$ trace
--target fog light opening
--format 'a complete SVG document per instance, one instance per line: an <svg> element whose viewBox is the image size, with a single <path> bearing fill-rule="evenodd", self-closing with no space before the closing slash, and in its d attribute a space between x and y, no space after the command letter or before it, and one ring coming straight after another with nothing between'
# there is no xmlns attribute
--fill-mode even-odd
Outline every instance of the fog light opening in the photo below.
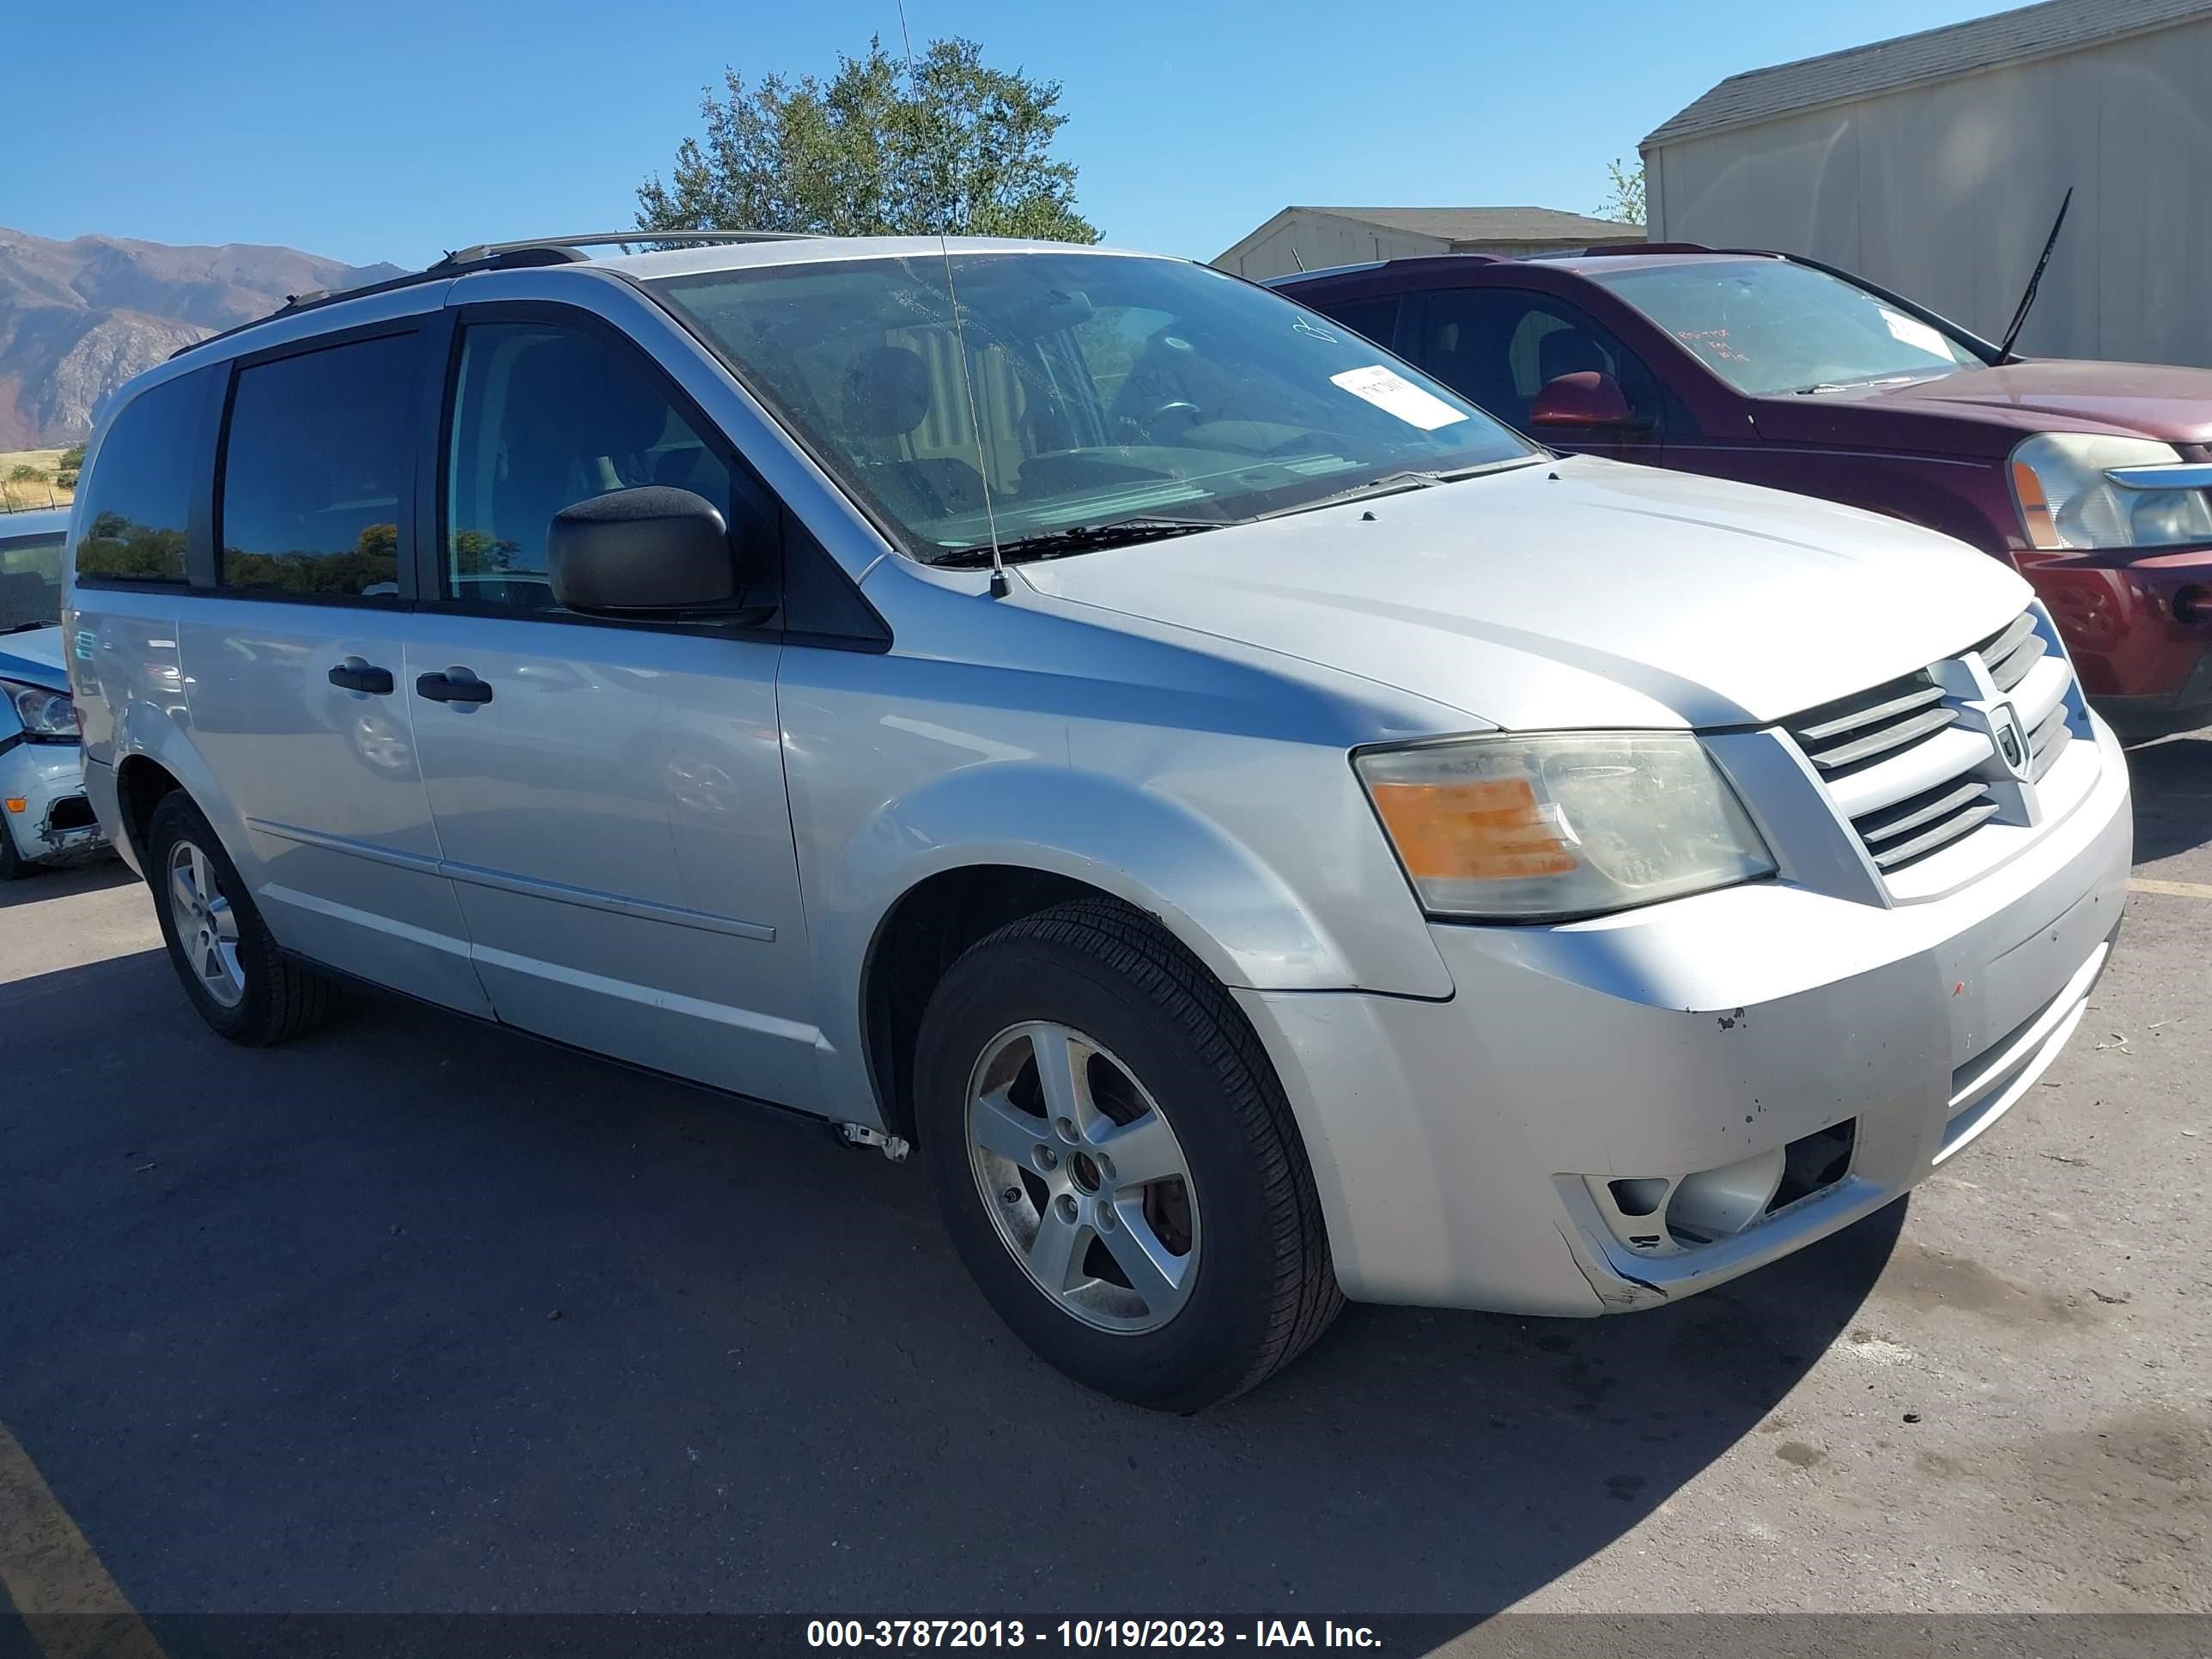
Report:
<svg viewBox="0 0 2212 1659"><path fill-rule="evenodd" d="M1664 1203L1672 1182L1668 1177L1614 1179L1607 1183L1614 1204L1623 1217L1638 1218L1656 1214Z"/></svg>
<svg viewBox="0 0 2212 1659"><path fill-rule="evenodd" d="M1697 1172L1681 1179L1667 1209L1668 1230L1682 1243L1704 1243L1740 1231L1765 1214L1784 1176L1786 1165L1785 1149L1778 1147L1734 1164Z"/></svg>
<svg viewBox="0 0 2212 1659"><path fill-rule="evenodd" d="M1771 1213L1837 1183L1848 1172L1855 1149L1856 1122L1855 1118L1794 1140L1786 1146L1784 1175L1768 1206L1767 1213Z"/></svg>
<svg viewBox="0 0 2212 1659"><path fill-rule="evenodd" d="M2185 624L2212 623L2212 588L2198 584L2189 584L2177 591L2172 602L2172 611L2177 619Z"/></svg>

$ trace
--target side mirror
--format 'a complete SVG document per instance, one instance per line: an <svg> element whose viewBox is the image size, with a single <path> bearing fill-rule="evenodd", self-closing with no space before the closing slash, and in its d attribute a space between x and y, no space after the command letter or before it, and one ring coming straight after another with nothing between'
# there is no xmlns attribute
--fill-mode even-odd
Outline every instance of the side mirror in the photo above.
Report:
<svg viewBox="0 0 2212 1659"><path fill-rule="evenodd" d="M1528 421L1532 428L1581 429L1629 426L1633 417L1626 397L1616 380L1600 371L1582 371L1557 377L1543 386L1530 408Z"/></svg>
<svg viewBox="0 0 2212 1659"><path fill-rule="evenodd" d="M564 608L587 612L682 612L728 608L738 597L736 570L727 526L720 511L702 496L687 489L654 485L621 489L574 503L554 515L546 544L548 574L556 601Z"/></svg>

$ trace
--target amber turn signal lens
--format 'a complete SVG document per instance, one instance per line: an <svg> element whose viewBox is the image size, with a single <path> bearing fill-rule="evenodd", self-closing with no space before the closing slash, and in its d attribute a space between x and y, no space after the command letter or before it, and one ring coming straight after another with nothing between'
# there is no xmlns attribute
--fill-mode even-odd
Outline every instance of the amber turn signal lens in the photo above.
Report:
<svg viewBox="0 0 2212 1659"><path fill-rule="evenodd" d="M2032 545L2039 549L2057 549L2063 547L2039 478L2033 467L2025 461L2015 459L2011 464L2012 481L2026 532Z"/></svg>
<svg viewBox="0 0 2212 1659"><path fill-rule="evenodd" d="M6 798L4 804L6 810L11 813L20 814L27 811L27 798Z"/></svg>
<svg viewBox="0 0 2212 1659"><path fill-rule="evenodd" d="M1577 867L1578 859L1538 801L1532 781L1524 775L1422 783L1376 781L1370 793L1409 872L1416 879L1501 879L1569 873Z"/></svg>

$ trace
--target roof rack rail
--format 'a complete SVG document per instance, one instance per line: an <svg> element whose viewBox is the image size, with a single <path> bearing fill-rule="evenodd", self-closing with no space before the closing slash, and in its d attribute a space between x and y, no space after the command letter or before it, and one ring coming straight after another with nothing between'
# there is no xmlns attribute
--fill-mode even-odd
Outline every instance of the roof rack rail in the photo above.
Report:
<svg viewBox="0 0 2212 1659"><path fill-rule="evenodd" d="M538 249L571 251L614 245L626 248L648 243L683 245L808 240L815 234L746 229L646 231L634 228L627 231L596 233L560 238L539 238L477 246L447 253L441 263L466 263Z"/></svg>
<svg viewBox="0 0 2212 1659"><path fill-rule="evenodd" d="M614 246L628 248L642 244L702 244L807 240L809 233L744 230L631 230L477 245L445 252L440 260L422 270L374 283L346 289L310 291L288 296L285 304L268 314L185 344L170 354L171 360L210 343L225 339L275 319L323 306L486 270L528 268L583 261L586 248Z"/></svg>
<svg viewBox="0 0 2212 1659"><path fill-rule="evenodd" d="M1625 242L1595 245L1583 249L1578 257L1608 257L1650 253L1660 254L1705 253L1717 251L1708 246L1689 242L1647 241L1640 243Z"/></svg>

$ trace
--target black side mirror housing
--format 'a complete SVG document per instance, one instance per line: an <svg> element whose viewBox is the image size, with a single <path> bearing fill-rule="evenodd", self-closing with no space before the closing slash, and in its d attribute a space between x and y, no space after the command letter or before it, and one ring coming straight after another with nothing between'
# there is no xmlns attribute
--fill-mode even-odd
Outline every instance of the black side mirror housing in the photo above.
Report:
<svg viewBox="0 0 2212 1659"><path fill-rule="evenodd" d="M554 515L547 542L547 574L557 604L572 611L618 615L724 612L735 607L739 591L731 538L722 512L690 489L651 485L621 489L574 503Z"/></svg>

